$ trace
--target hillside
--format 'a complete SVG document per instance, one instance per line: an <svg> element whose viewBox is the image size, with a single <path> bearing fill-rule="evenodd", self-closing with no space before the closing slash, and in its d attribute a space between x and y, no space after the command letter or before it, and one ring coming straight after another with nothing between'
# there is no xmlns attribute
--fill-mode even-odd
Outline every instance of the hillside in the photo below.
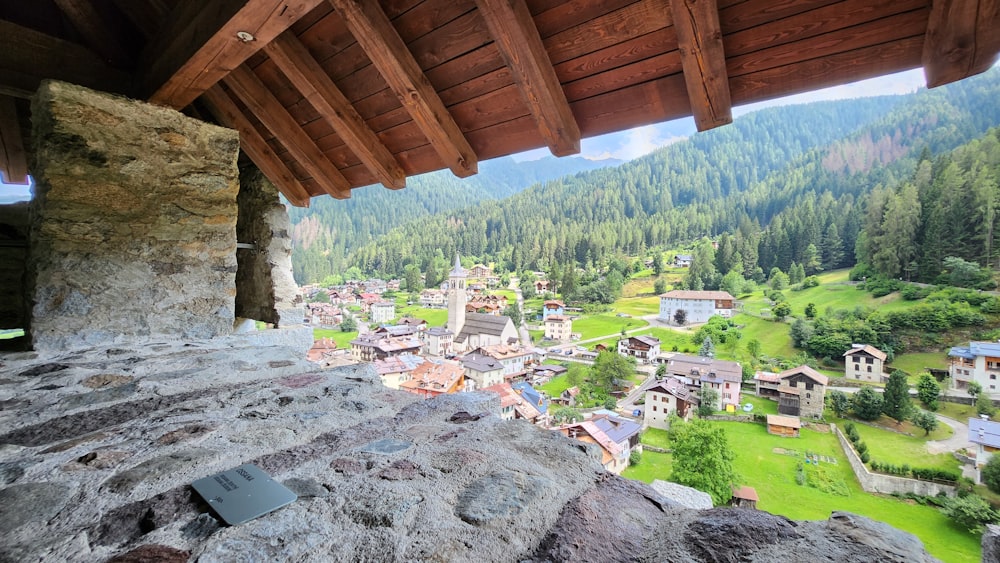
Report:
<svg viewBox="0 0 1000 563"><path fill-rule="evenodd" d="M793 262L838 267L853 264L854 247L861 226L862 197L878 184L893 186L912 174L921 151L944 152L983 134L989 126L1000 123L1000 69L932 91L921 91L913 95L830 102L767 109L741 117L731 125L700 134L613 169L596 170L536 186L502 201L485 201L468 208L434 215L395 229L354 252L348 261L365 272L399 276L408 262L424 267L431 258L456 252L494 262L507 271L541 268L555 263L600 264L619 252L638 256L651 247L671 246L722 233L734 234L717 268L724 273L740 262L744 276L755 277L775 266L787 271Z"/></svg>
<svg viewBox="0 0 1000 563"><path fill-rule="evenodd" d="M405 189L397 191L388 190L380 186L371 186L353 191L351 199L344 201L323 197L313 199L310 208L290 208L289 213L293 228L292 235L295 246L293 257L296 278L301 284L347 268L342 261L345 254L383 234L417 219L438 213L464 208L482 201L509 197L537 183L602 167L615 166L622 162L613 159L594 161L581 158L549 158L517 163L511 158L501 158L479 163L480 174L463 180L445 170L409 178Z"/></svg>

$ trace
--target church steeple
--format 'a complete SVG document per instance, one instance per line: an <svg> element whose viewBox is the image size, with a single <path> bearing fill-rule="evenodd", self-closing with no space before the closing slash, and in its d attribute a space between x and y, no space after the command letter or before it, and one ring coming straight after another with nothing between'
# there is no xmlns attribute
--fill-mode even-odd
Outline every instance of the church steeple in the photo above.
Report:
<svg viewBox="0 0 1000 563"><path fill-rule="evenodd" d="M453 269L449 274L448 287L448 319L447 328L457 337L464 326L466 312L465 308L467 303L466 286L467 276L465 271L461 265L459 253L456 253L455 265Z"/></svg>

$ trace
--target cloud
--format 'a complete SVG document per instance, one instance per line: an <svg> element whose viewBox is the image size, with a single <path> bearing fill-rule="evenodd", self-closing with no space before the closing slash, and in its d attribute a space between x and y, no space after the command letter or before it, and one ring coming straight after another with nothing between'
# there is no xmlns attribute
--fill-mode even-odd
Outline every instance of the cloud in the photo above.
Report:
<svg viewBox="0 0 1000 563"><path fill-rule="evenodd" d="M632 129L623 133L606 135L592 139L584 139L582 143L582 157L592 160L602 160L612 158L620 160L630 160L648 154L657 149L685 139L685 137L661 131L657 125L653 124ZM613 144L609 149L608 144Z"/></svg>

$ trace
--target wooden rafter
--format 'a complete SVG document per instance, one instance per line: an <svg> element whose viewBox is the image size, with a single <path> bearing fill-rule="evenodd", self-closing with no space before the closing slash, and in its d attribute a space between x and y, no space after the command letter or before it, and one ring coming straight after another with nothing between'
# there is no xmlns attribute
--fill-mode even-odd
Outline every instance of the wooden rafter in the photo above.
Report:
<svg viewBox="0 0 1000 563"><path fill-rule="evenodd" d="M54 0L54 2L80 34L87 46L100 55L112 65L119 68L127 67L130 58L118 40L116 34L105 23L92 2L88 0Z"/></svg>
<svg viewBox="0 0 1000 563"><path fill-rule="evenodd" d="M168 11L168 7L164 0L113 0L115 5L140 32L145 38L153 37L159 29L161 19Z"/></svg>
<svg viewBox="0 0 1000 563"><path fill-rule="evenodd" d="M369 58L448 168L457 176L466 177L478 172L478 159L461 130L448 111L402 39L378 3L365 0L329 0Z"/></svg>
<svg viewBox="0 0 1000 563"><path fill-rule="evenodd" d="M702 131L732 122L731 98L717 4L716 0L669 0L678 42L678 46L692 113L698 130Z"/></svg>
<svg viewBox="0 0 1000 563"><path fill-rule="evenodd" d="M394 189L404 188L405 184L405 173L392 154L368 126L349 101L310 54L306 47L290 32L285 32L266 47L265 52L297 89L333 128L348 147L384 186Z"/></svg>
<svg viewBox="0 0 1000 563"><path fill-rule="evenodd" d="M31 97L43 79L52 78L116 93L131 94L131 78L124 72L111 68L93 52L83 47L4 20L0 20L0 93L25 98Z"/></svg>
<svg viewBox="0 0 1000 563"><path fill-rule="evenodd" d="M346 179L322 152L275 97L252 71L244 65L233 70L223 81L258 119L266 127L275 135L324 191L335 198L342 199L350 197L350 188Z"/></svg>
<svg viewBox="0 0 1000 563"><path fill-rule="evenodd" d="M28 166L14 99L12 97L0 95L0 176L6 183L15 184L27 184Z"/></svg>
<svg viewBox="0 0 1000 563"><path fill-rule="evenodd" d="M486 23L503 58L508 66L526 104L537 122L542 136L555 156L565 156L579 153L581 134L566 97L524 0L476 0L479 11Z"/></svg>
<svg viewBox="0 0 1000 563"><path fill-rule="evenodd" d="M214 86L205 92L201 98L212 113L223 125L237 130L240 135L240 146L266 176L286 197L294 205L308 208L310 195L295 176L274 152L251 122L229 96L220 86Z"/></svg>
<svg viewBox="0 0 1000 563"><path fill-rule="evenodd" d="M1000 0L933 0L928 23L923 51L922 60L928 88L950 83L988 70L996 62L1000 44Z"/></svg>
<svg viewBox="0 0 1000 563"><path fill-rule="evenodd" d="M184 0L169 15L163 29L147 46L140 58L140 68L147 69L142 85L151 102L179 109L188 105L209 88L241 64L319 4L323 0Z"/></svg>

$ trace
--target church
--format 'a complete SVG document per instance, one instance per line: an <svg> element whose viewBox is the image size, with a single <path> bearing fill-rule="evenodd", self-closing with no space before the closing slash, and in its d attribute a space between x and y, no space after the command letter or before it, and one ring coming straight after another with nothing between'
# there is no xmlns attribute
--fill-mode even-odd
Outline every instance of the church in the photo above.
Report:
<svg viewBox="0 0 1000 563"><path fill-rule="evenodd" d="M518 331L509 317L466 311L467 298L467 274L461 265L459 256L456 252L455 266L449 274L447 294L448 298L448 316L447 327L454 335L454 350L459 354L482 347L500 344L509 344L518 342Z"/></svg>

